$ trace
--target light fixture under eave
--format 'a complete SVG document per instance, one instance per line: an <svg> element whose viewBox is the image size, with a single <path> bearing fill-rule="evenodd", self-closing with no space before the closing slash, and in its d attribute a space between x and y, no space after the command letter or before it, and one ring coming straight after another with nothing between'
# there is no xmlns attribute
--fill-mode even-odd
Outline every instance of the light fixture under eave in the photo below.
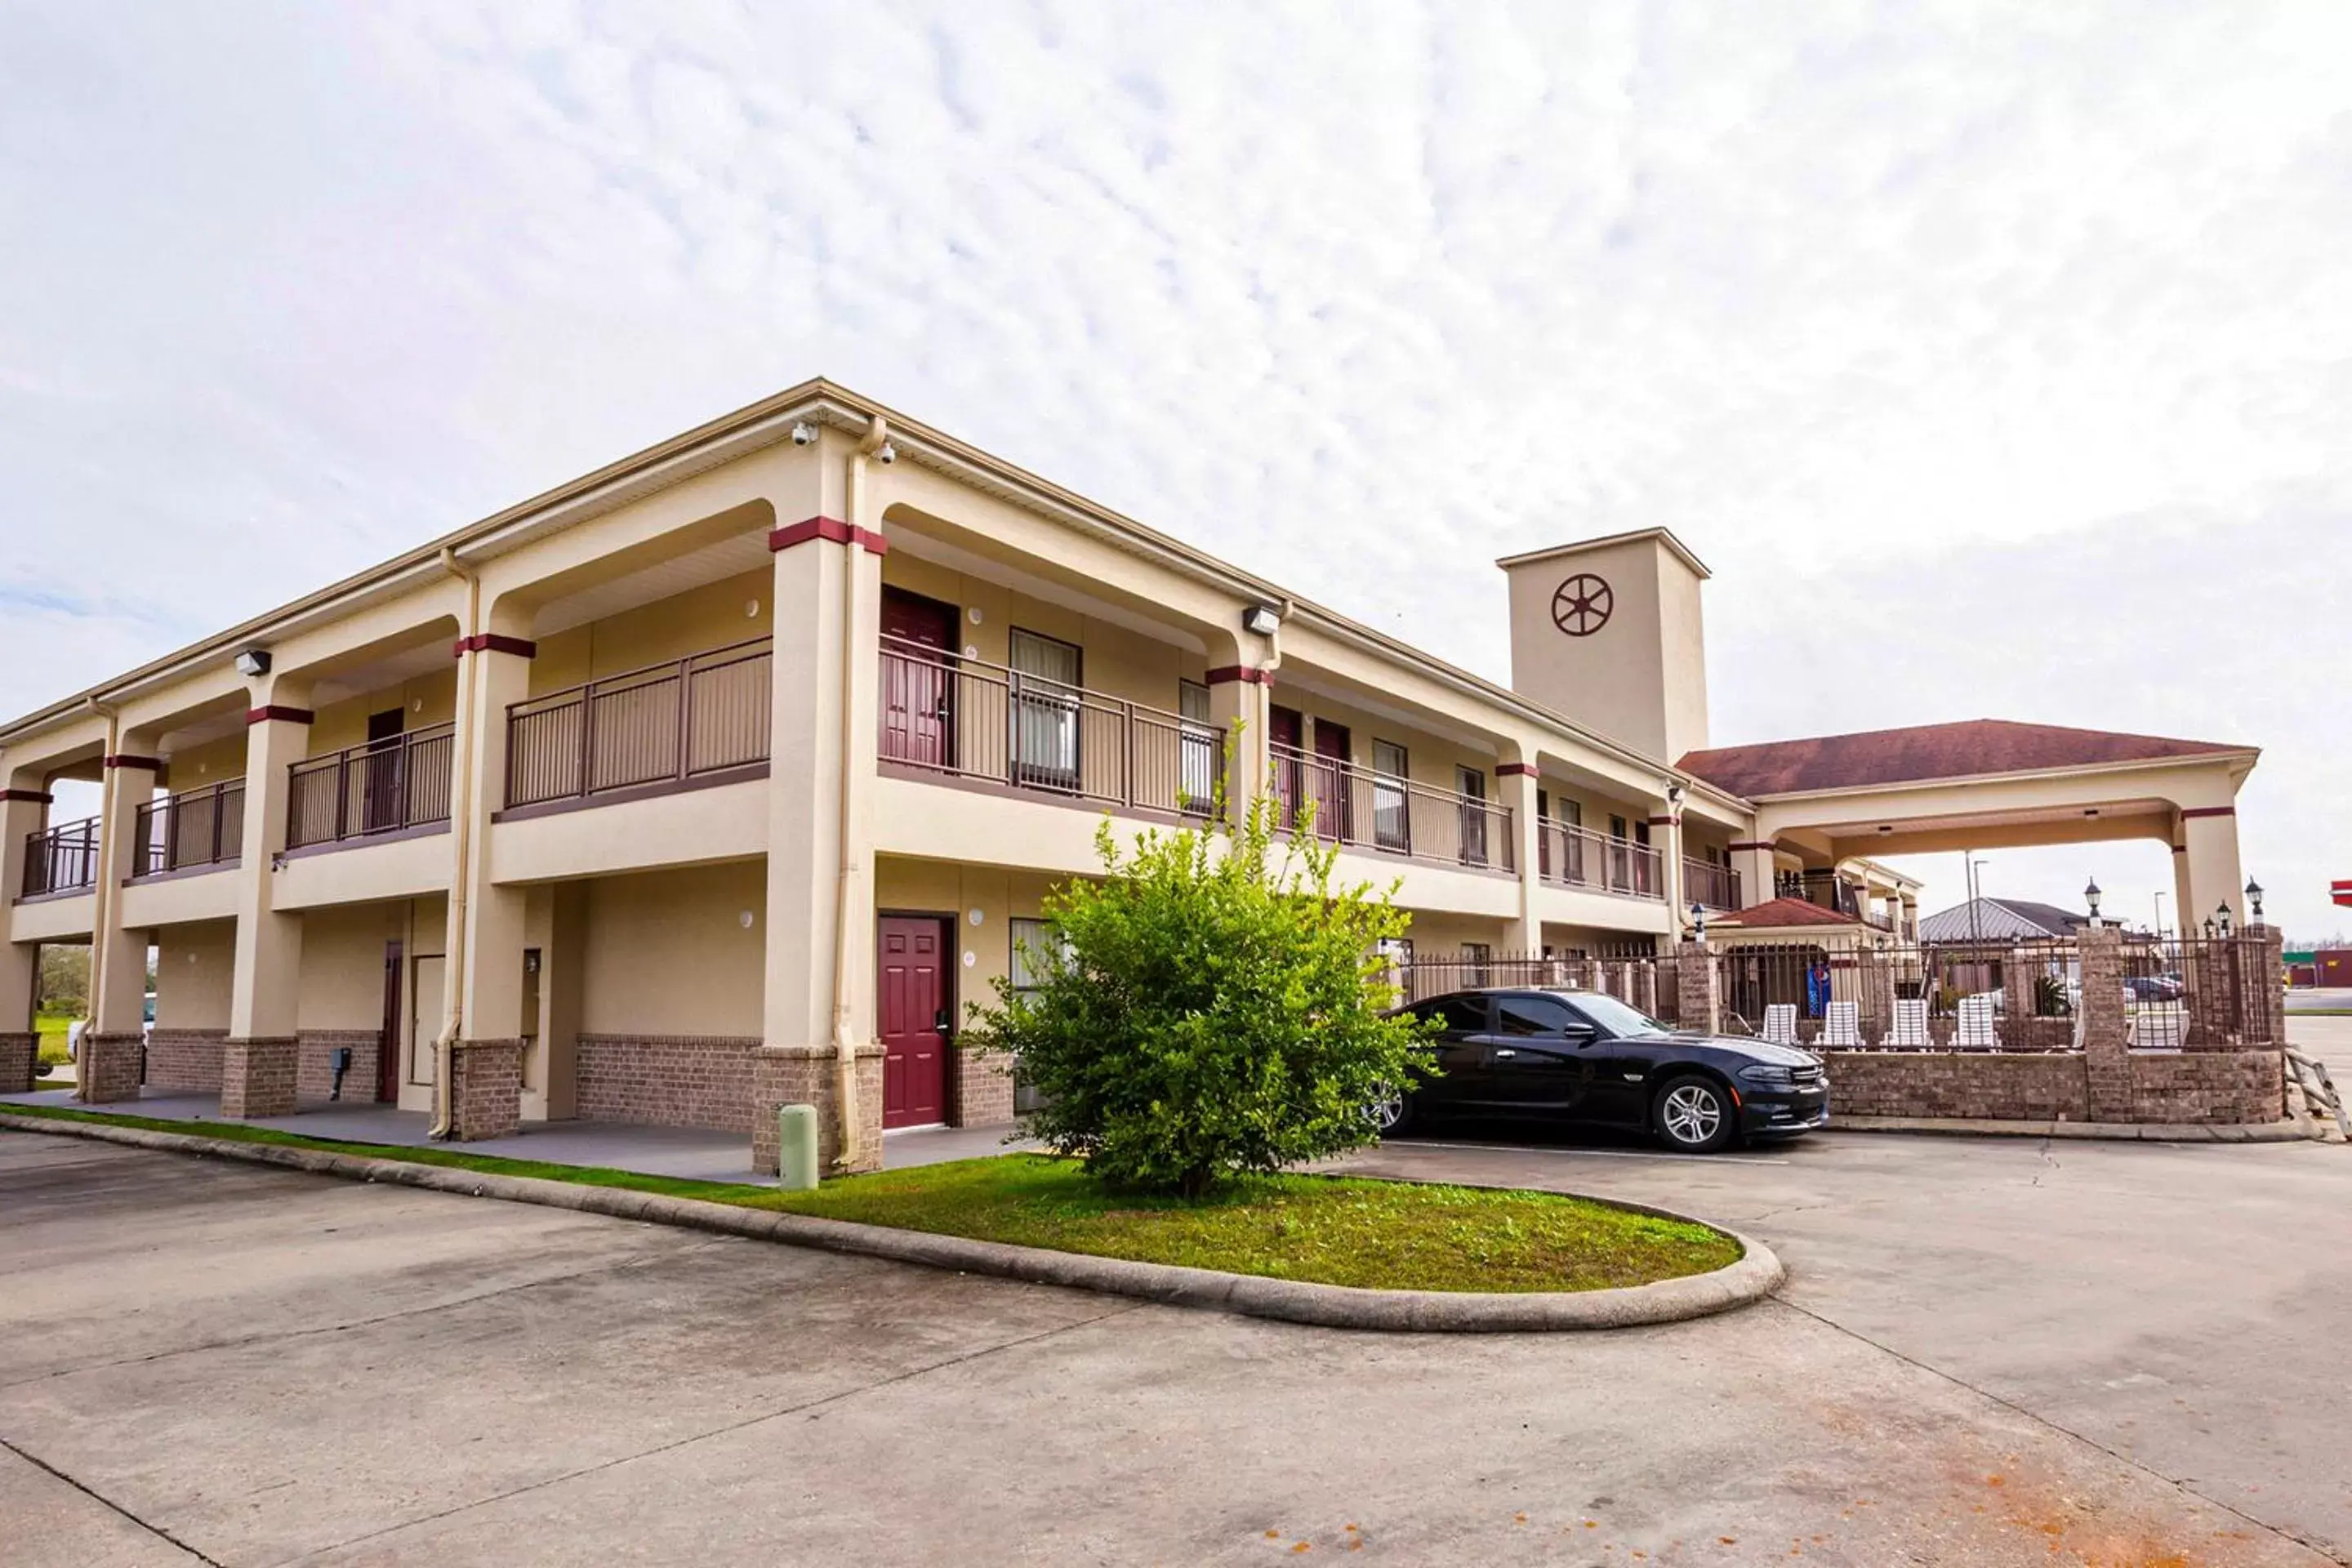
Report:
<svg viewBox="0 0 2352 1568"><path fill-rule="evenodd" d="M256 647L245 649L235 658L234 666L239 674L250 678L268 674L272 667L271 654L267 649Z"/></svg>
<svg viewBox="0 0 2352 1568"><path fill-rule="evenodd" d="M1266 637L1274 635L1279 627L1281 617L1276 610L1267 605L1254 605L1244 613L1243 621L1244 629L1254 635Z"/></svg>

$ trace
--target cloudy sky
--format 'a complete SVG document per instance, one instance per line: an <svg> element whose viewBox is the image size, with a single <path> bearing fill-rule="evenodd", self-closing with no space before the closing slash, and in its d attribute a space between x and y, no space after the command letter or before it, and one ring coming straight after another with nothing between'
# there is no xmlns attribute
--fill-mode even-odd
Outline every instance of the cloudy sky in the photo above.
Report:
<svg viewBox="0 0 2352 1568"><path fill-rule="evenodd" d="M1717 742L1990 715L2262 743L2266 758L2241 801L2246 857L2293 933L2336 930L2325 881L2352 872L2345 596L2352 528L2352 5L1283 5L299 4L0 0L1 709L17 713L782 385L823 373L1470 667L1507 676L1496 554L1633 526L1671 525L1716 569L1707 606ZM2170 871L2158 846L1996 854L1988 890L2065 900L2095 872L2115 911L2144 918ZM1958 858L1926 861L1931 910L1958 898Z"/></svg>

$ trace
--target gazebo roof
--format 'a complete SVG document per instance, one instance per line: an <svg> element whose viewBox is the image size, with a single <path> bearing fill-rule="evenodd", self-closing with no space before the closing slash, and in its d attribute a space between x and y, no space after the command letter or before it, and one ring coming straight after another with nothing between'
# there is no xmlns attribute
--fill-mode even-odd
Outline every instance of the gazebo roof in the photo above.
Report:
<svg viewBox="0 0 2352 1568"><path fill-rule="evenodd" d="M1718 918L1714 924L1745 931L1807 927L1857 928L1863 923L1854 918L1799 898L1782 897Z"/></svg>
<svg viewBox="0 0 2352 1568"><path fill-rule="evenodd" d="M1749 799L1778 795L2239 753L2252 754L2254 747L1986 719L1711 749L1686 753L1677 765L1685 771Z"/></svg>

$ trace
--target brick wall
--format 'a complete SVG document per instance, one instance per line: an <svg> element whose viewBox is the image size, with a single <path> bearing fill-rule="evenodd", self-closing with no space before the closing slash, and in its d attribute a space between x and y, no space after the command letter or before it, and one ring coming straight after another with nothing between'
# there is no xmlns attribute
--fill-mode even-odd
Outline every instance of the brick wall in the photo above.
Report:
<svg viewBox="0 0 2352 1568"><path fill-rule="evenodd" d="M141 1034L100 1035L85 1032L78 1047L79 1099L87 1103L110 1103L139 1099L145 1041Z"/></svg>
<svg viewBox="0 0 2352 1568"><path fill-rule="evenodd" d="M450 1098L452 1139L467 1142L508 1136L520 1131L520 1071L522 1042L520 1038L462 1039L452 1041Z"/></svg>
<svg viewBox="0 0 2352 1568"><path fill-rule="evenodd" d="M954 1083L952 1123L961 1126L982 1126L1011 1121L1014 1116L1014 1084L1007 1058L986 1056L957 1047L952 1051Z"/></svg>
<svg viewBox="0 0 2352 1568"><path fill-rule="evenodd" d="M2267 1123L2284 1117L2284 1056L2276 1049L2229 1052L2211 1050L2180 1054L2136 1054L2130 1058L2132 1120L2139 1122L2208 1124Z"/></svg>
<svg viewBox="0 0 2352 1568"><path fill-rule="evenodd" d="M2079 1052L1830 1051L1822 1053L1831 1078L1832 1115L2220 1125L2263 1124L2284 1117L2284 1062L2275 1049L2240 1052L2126 1053L2095 1060Z"/></svg>
<svg viewBox="0 0 2352 1568"><path fill-rule="evenodd" d="M576 1114L581 1120L719 1129L749 1133L752 1121L752 1052L761 1045L758 1037L582 1035L576 1049Z"/></svg>
<svg viewBox="0 0 2352 1568"><path fill-rule="evenodd" d="M336 1050L348 1048L352 1053L351 1066L343 1077L341 1100L373 1102L377 1100L379 1058L382 1047L382 1032L373 1030L300 1030L297 1060L297 1094L305 1102L326 1102L333 1090L333 1060Z"/></svg>
<svg viewBox="0 0 2352 1568"><path fill-rule="evenodd" d="M160 1092L219 1092L222 1083L222 1063L226 1033L226 1029L168 1029L158 1027L150 1036L146 1062L146 1085Z"/></svg>
<svg viewBox="0 0 2352 1568"><path fill-rule="evenodd" d="M221 1115L227 1118L247 1119L290 1115L296 1110L298 1041L292 1037L229 1038L225 1041L222 1055Z"/></svg>
<svg viewBox="0 0 2352 1568"><path fill-rule="evenodd" d="M38 1037L36 1034L7 1033L0 1035L0 1093L23 1093L30 1090L37 1070Z"/></svg>
<svg viewBox="0 0 2352 1568"><path fill-rule="evenodd" d="M819 1158L821 1174L834 1175L839 1149L840 1117L837 1110L835 1053L830 1046L762 1046L751 1052L754 1076L752 1140L753 1170L773 1175L779 1169L777 1112L783 1104L805 1103L816 1107L820 1133ZM877 1041L858 1047L856 1060L860 1155L854 1168L862 1171L880 1169L884 1047Z"/></svg>

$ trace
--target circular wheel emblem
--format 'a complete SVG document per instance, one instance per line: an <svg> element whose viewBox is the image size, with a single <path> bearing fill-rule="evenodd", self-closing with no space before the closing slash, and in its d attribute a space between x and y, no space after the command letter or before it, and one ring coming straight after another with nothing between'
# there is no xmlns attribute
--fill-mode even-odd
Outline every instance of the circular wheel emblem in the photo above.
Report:
<svg viewBox="0 0 2352 1568"><path fill-rule="evenodd" d="M1609 621L1613 606L1613 592L1604 579L1591 574L1579 574L1563 582L1556 591L1552 602L1552 616L1558 628L1570 637L1586 637L1601 629Z"/></svg>

